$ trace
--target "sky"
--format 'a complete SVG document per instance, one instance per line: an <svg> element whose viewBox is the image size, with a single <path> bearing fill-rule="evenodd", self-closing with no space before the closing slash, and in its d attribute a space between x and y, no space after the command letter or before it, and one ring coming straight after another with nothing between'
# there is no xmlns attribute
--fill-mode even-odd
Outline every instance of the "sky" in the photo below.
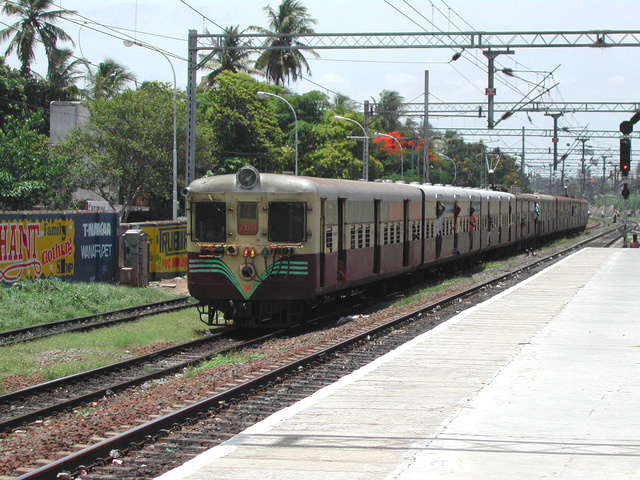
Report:
<svg viewBox="0 0 640 480"><path fill-rule="evenodd" d="M280 0L102 0L94 2L83 0L54 0L54 4L79 13L72 21L63 21L58 24L73 38L75 54L97 64L110 57L135 73L139 81L156 80L173 83L173 70L178 88L186 88L188 31L220 33L220 27L239 25L241 30L253 25L268 27L268 19L263 9L268 5L277 10ZM485 0L300 0L316 22L315 33L361 33L445 31L485 31L494 32L529 31L640 30L640 2L629 0L606 2L599 0ZM407 102L424 102L424 71L429 70L429 102L469 102L486 103L487 72L486 59L479 50L467 50L457 62L450 61L456 49L321 50L319 60L307 55L311 70L310 78L288 85L293 94L319 90L329 94L342 93L359 102L374 101L384 89L398 91ZM558 84L540 99L552 101L573 102L640 102L639 48L616 47L605 49L579 48L516 48L514 54L498 56L497 68L512 68L520 78L507 80L503 74L496 74L497 101L517 102L539 82L548 87ZM630 113L567 113L558 119L558 125L579 132L585 128L618 131L619 123L630 118ZM523 129L552 129L553 119L541 112L516 114L501 123L498 128ZM439 129L486 128L487 119L431 116L430 123ZM595 138L588 141L597 160L603 153L617 162L618 140ZM490 146L499 146L504 149L520 149L522 140L518 137L499 137L488 131L482 140ZM527 163L538 168L548 165L552 157L547 154L528 155ZM552 147L551 139L526 136L526 147ZM169 60L157 52L135 45L127 48L122 41L127 39L146 43L167 53ZM561 138L559 142L560 153L575 144L574 137ZM41 56L32 69L42 74L46 74L46 62ZM9 65L19 67L15 55L8 57ZM6 24L16 20L0 16L0 21Z"/></svg>

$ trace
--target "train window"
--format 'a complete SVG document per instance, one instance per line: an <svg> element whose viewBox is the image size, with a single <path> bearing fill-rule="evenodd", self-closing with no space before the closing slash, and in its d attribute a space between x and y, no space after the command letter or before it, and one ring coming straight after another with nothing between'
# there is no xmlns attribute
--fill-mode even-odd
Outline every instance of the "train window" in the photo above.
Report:
<svg viewBox="0 0 640 480"><path fill-rule="evenodd" d="M420 228L419 230L420 225L416 222L412 222L411 225L411 232L412 232L411 236L411 240L415 241L420 239Z"/></svg>
<svg viewBox="0 0 640 480"><path fill-rule="evenodd" d="M254 235L258 234L259 229L258 208L258 204L254 202L250 203L244 202L242 203L238 203L237 230L239 235Z"/></svg>
<svg viewBox="0 0 640 480"><path fill-rule="evenodd" d="M327 253L331 253L333 250L333 231L332 227L326 227L325 236L325 244L327 252Z"/></svg>
<svg viewBox="0 0 640 480"><path fill-rule="evenodd" d="M306 241L306 203L302 202L269 202L269 217L268 224L269 240L276 242L302 242Z"/></svg>
<svg viewBox="0 0 640 480"><path fill-rule="evenodd" d="M365 247L371 247L371 227L370 225L366 225L365 228Z"/></svg>
<svg viewBox="0 0 640 480"><path fill-rule="evenodd" d="M196 241L213 242L224 242L226 235L226 204L223 202L202 202L195 204L194 219L194 236Z"/></svg>

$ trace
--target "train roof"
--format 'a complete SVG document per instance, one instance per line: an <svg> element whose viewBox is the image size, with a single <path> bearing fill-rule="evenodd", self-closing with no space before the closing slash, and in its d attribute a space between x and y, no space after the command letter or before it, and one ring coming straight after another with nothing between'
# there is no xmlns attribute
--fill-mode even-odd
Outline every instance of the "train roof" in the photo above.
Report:
<svg viewBox="0 0 640 480"><path fill-rule="evenodd" d="M345 195L352 199L360 199L371 200L375 195L394 196L407 198L413 195L419 195L418 191L403 183L383 182L370 182L351 180L298 176L283 174L260 173L258 181L252 188L245 188L240 185L235 174L230 174L197 179L189 186L188 194L203 194L236 192L241 193L256 193L260 192L273 193L313 193L330 198Z"/></svg>
<svg viewBox="0 0 640 480"><path fill-rule="evenodd" d="M227 174L197 179L188 187L188 194L236 193L312 193L329 198L345 196L351 199L370 200L377 195L386 197L409 198L422 192L428 200L452 201L502 201L511 202L518 198L534 201L553 201L557 198L563 201L585 201L566 197L559 197L543 194L514 194L506 192L473 188L468 188L446 185L440 185L382 181L367 182L359 180L353 180L298 176L287 174L259 173L253 169L257 175L256 184L249 188L241 186L237 174Z"/></svg>

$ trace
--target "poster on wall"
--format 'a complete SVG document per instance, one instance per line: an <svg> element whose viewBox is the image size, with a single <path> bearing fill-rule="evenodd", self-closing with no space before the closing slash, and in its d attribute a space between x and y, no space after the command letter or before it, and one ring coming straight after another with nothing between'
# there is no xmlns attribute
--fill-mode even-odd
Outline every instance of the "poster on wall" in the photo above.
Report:
<svg viewBox="0 0 640 480"><path fill-rule="evenodd" d="M12 284L23 278L44 278L53 276L74 281L95 282L115 282L118 277L118 219L117 214L110 212L76 213L28 213L0 214L0 282Z"/></svg>

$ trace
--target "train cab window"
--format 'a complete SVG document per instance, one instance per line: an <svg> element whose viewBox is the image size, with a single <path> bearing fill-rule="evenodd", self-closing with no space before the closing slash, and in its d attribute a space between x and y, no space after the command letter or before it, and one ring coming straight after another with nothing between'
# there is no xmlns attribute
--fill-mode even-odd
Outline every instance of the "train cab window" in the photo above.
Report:
<svg viewBox="0 0 640 480"><path fill-rule="evenodd" d="M259 228L258 208L258 204L254 202L249 203L244 201L243 203L238 203L237 230L239 235L254 235L258 234Z"/></svg>
<svg viewBox="0 0 640 480"><path fill-rule="evenodd" d="M211 242L224 242L226 235L226 227L225 223L226 219L226 206L224 202L202 202L195 204L194 215L194 230L193 234L196 241Z"/></svg>
<svg viewBox="0 0 640 480"><path fill-rule="evenodd" d="M302 202L269 202L268 236L270 241L277 242L285 242L290 243L306 241L306 203Z"/></svg>

